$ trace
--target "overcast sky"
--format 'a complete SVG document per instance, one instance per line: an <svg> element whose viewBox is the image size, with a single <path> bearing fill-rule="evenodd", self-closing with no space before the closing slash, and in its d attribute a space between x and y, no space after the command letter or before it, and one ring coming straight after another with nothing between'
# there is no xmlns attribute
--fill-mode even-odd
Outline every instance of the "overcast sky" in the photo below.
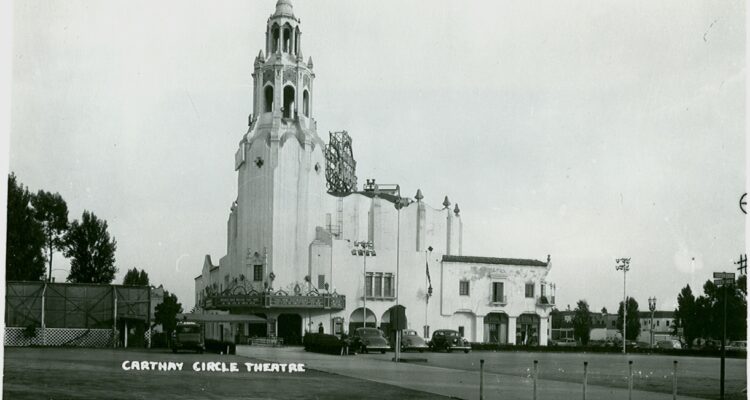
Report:
<svg viewBox="0 0 750 400"><path fill-rule="evenodd" d="M737 205L745 186L745 4L741 1L402 1L294 0L295 14L302 19L302 53L315 61L314 111L320 137L327 141L327 131L347 129L352 136L360 183L371 177L383 183L398 183L408 195L421 188L427 201L437 207L446 195L462 209L465 255L544 259L551 253L559 308L585 297L597 312L603 305L613 312L622 297L622 273L615 272L615 257L632 257L628 289L645 310L649 295L659 298L659 309L674 309L678 290L686 284L701 286L713 271L730 270L745 246L745 224ZM276 1L41 1L27 0L14 3L10 168L29 189L58 192L67 200L73 220L86 208L107 221L117 244L118 284L129 267L145 268L153 281L176 293L187 310L193 306L193 278L199 275L205 253L217 260L225 253L227 215L238 185L232 159L251 110L252 61L264 45L265 25ZM67 269L69 263L57 254L54 268ZM68 272L53 271L59 282Z"/></svg>

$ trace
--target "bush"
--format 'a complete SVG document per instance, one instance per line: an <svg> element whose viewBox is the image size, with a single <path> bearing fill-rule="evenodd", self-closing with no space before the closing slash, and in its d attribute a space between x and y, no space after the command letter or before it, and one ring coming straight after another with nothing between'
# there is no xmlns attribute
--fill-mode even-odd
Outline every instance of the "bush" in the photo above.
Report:
<svg viewBox="0 0 750 400"><path fill-rule="evenodd" d="M236 348L234 343L224 341L224 342L216 340L210 339L206 339L204 344L205 344L206 351L216 353L222 353L227 354L228 350L230 352L228 354L236 354Z"/></svg>
<svg viewBox="0 0 750 400"><path fill-rule="evenodd" d="M315 333L307 333L303 338L303 345L306 351L333 354L340 354L341 350L345 343L335 335Z"/></svg>

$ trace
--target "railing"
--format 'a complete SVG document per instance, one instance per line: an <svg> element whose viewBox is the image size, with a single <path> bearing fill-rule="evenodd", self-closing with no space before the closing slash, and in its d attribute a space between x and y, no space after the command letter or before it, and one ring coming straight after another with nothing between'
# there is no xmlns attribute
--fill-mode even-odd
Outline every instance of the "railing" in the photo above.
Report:
<svg viewBox="0 0 750 400"><path fill-rule="evenodd" d="M536 304L540 306L554 306L554 296L549 297L547 296L538 296L536 299Z"/></svg>
<svg viewBox="0 0 750 400"><path fill-rule="evenodd" d="M490 302L491 305L506 305L507 303L507 296L503 295L504 296L497 296L492 298Z"/></svg>

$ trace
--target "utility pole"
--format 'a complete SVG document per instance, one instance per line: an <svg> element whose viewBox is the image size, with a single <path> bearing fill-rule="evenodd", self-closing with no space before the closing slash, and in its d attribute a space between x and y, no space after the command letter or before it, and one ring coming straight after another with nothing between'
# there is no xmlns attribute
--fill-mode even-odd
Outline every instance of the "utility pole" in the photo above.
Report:
<svg viewBox="0 0 750 400"><path fill-rule="evenodd" d="M721 345L721 355L720 378L720 399L725 400L725 354L726 332L726 323L727 315L726 310L727 300L727 293L729 289L732 289L735 281L735 274L733 273L716 272L713 274L715 286L720 287L723 292L723 333Z"/></svg>

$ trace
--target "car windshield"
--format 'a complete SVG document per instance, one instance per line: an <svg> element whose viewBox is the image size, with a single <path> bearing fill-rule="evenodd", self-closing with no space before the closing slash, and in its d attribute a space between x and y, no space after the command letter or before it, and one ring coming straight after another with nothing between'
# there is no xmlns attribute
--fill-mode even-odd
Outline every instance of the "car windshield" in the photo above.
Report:
<svg viewBox="0 0 750 400"><path fill-rule="evenodd" d="M200 333L200 327L198 326L178 326L177 328L177 332L180 333Z"/></svg>
<svg viewBox="0 0 750 400"><path fill-rule="evenodd" d="M459 336L457 331L443 331L438 335L453 336Z"/></svg>
<svg viewBox="0 0 750 400"><path fill-rule="evenodd" d="M410 330L406 330L403 332L405 336L417 336L416 331Z"/></svg>
<svg viewBox="0 0 750 400"><path fill-rule="evenodd" d="M365 328L361 329L358 329L357 332L360 336L365 337L381 336L380 330L372 328Z"/></svg>

